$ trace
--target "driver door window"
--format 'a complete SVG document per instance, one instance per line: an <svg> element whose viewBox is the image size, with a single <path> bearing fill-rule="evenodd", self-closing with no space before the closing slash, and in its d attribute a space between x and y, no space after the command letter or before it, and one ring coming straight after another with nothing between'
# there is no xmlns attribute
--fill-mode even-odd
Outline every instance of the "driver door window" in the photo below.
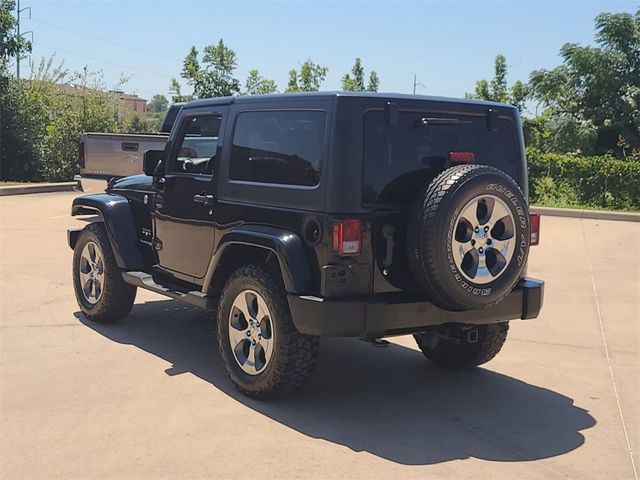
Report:
<svg viewBox="0 0 640 480"><path fill-rule="evenodd" d="M169 172L176 173L213 174L214 158L217 150L221 121L220 115L205 114L207 115L198 115L187 118L182 126L182 129L178 143L177 158L169 168Z"/></svg>

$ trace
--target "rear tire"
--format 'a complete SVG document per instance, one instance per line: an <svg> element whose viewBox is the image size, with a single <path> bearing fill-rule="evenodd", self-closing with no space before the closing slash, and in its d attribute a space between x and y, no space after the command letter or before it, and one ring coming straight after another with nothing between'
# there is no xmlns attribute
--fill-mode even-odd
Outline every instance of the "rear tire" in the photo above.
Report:
<svg viewBox="0 0 640 480"><path fill-rule="evenodd" d="M481 365L493 359L500 351L506 340L509 327L508 322L489 325L482 325L471 328L465 328L446 326L436 327L430 331L413 335L419 348L427 358L437 365L449 368L468 368ZM477 341L470 342L476 338L476 334L472 331L477 331Z"/></svg>
<svg viewBox="0 0 640 480"><path fill-rule="evenodd" d="M89 225L81 232L74 248L73 263L73 276L74 290L79 307L87 319L100 323L114 323L128 315L134 303L137 288L124 282L120 269L117 264L103 223L97 222Z"/></svg>
<svg viewBox="0 0 640 480"><path fill-rule="evenodd" d="M257 399L277 398L288 395L302 386L314 370L319 350L319 337L300 334L294 326L287 300L287 295L278 269L254 265L247 265L238 269L227 281L220 299L218 311L218 340L220 352L230 379L239 391L248 396Z"/></svg>

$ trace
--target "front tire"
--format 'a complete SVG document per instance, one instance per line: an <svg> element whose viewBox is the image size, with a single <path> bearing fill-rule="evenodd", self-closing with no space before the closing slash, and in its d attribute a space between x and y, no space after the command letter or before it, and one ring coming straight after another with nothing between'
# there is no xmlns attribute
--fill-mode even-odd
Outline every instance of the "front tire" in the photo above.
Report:
<svg viewBox="0 0 640 480"><path fill-rule="evenodd" d="M509 327L508 322L489 325L482 325L471 328L456 327L445 325L433 328L432 330L414 335L416 341L420 349L427 358L439 366L450 368L468 368L481 365L493 359L500 351L506 340Z"/></svg>
<svg viewBox="0 0 640 480"><path fill-rule="evenodd" d="M74 248L73 265L73 276L74 290L79 307L87 319L100 323L114 323L128 315L134 303L136 292L136 287L126 284L123 280L120 269L116 262L104 225L97 222L89 225L81 233Z"/></svg>
<svg viewBox="0 0 640 480"><path fill-rule="evenodd" d="M302 386L314 370L319 349L319 337L300 334L294 326L287 300L287 296L279 271L256 265L246 265L237 270L228 280L221 295L218 311L218 340L220 352L228 374L235 387L249 397L260 399L281 397L290 394Z"/></svg>

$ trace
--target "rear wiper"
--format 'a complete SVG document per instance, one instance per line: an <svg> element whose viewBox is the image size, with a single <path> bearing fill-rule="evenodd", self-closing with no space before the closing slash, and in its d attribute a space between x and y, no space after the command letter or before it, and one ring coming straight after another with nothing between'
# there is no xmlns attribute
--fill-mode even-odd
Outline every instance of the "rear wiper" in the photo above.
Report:
<svg viewBox="0 0 640 480"><path fill-rule="evenodd" d="M467 121L461 120L457 118L442 118L422 117L414 122L414 128L419 128L432 126L449 125L460 125L473 123L471 121Z"/></svg>

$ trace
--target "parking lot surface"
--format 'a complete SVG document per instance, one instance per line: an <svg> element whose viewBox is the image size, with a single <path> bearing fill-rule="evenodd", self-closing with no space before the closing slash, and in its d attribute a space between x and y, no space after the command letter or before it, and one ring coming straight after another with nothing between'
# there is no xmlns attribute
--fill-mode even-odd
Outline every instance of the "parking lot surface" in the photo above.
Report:
<svg viewBox="0 0 640 480"><path fill-rule="evenodd" d="M71 285L71 251L66 244L66 227L83 223L68 216L74 192L0 198L0 478L217 478L302 479L353 478L633 479L640 452L640 223L543 217L540 246L532 249L528 274L546 280L545 306L538 320L512 322L508 341L498 358L474 371L448 371L433 366L419 353L411 337L394 338L389 348L376 348L354 339L322 339L319 367L308 386L294 397L272 402L256 402L237 394L225 374L217 350L213 318L205 312L140 290L132 314L117 326L94 325L80 316Z"/></svg>

